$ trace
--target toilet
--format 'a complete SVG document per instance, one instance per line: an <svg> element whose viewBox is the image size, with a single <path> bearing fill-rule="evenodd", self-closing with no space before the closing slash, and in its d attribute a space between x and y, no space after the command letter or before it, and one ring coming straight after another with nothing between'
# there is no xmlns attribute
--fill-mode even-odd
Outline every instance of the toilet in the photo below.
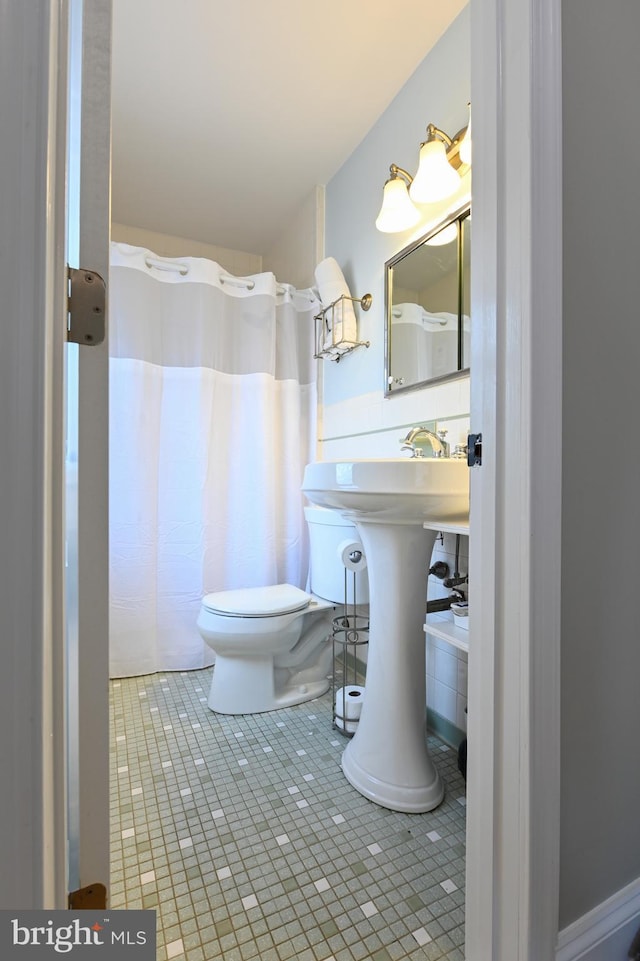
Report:
<svg viewBox="0 0 640 961"><path fill-rule="evenodd" d="M345 601L345 583L349 605L357 599L358 607L369 604L365 554L351 556L354 548L362 550L358 533L352 524L333 511L317 507L304 507L309 532L310 548L309 593L289 584L208 593L203 599L197 623L201 636L216 655L208 707L217 713L234 715L266 712L304 702L324 694L329 688L332 663L332 620ZM350 557L348 574L345 579L345 557Z"/></svg>

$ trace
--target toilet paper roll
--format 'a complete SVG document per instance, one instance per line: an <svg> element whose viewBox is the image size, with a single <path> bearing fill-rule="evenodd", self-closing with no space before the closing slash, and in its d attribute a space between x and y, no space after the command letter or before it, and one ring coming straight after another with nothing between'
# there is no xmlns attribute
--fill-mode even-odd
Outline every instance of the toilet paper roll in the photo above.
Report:
<svg viewBox="0 0 640 961"><path fill-rule="evenodd" d="M364 688L357 685L348 685L338 690L336 694L335 703L335 721L336 727L349 733L354 733L361 713L364 694Z"/></svg>
<svg viewBox="0 0 640 961"><path fill-rule="evenodd" d="M357 541L352 541L344 540L338 547L337 551L339 559L345 568L352 571L363 571L367 566L367 562L364 553L363 545Z"/></svg>

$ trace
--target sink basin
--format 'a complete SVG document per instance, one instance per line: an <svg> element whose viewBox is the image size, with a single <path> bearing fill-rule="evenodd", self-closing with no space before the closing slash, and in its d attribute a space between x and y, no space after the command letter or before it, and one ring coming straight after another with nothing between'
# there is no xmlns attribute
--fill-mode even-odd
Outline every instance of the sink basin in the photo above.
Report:
<svg viewBox="0 0 640 961"><path fill-rule="evenodd" d="M357 521L359 515L367 518L368 522L417 522L432 521L467 522L469 505L469 470L464 460L445 458L397 458L384 459L362 459L316 462L306 466L302 490L312 503L341 511Z"/></svg>
<svg viewBox="0 0 640 961"><path fill-rule="evenodd" d="M426 703L425 623L428 571L437 531L424 529L424 523L469 522L469 470L464 460L443 458L392 458L388 459L351 459L311 463L306 466L302 490L311 503L336 510L353 521L358 529L367 560L369 578L370 626L365 691L358 727L342 756L342 769L348 781L363 795L383 807L410 813L426 812L441 804L445 789L427 748L425 725Z"/></svg>

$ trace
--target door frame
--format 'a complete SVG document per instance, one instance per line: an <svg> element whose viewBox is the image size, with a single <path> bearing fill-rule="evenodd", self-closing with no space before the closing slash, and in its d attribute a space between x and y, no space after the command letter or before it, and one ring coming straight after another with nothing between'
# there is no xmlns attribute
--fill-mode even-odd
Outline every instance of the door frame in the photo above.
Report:
<svg viewBox="0 0 640 961"><path fill-rule="evenodd" d="M471 0L472 94L474 128L472 294L475 339L472 333L471 430L483 434L483 465L471 475L470 592L474 621L469 660L469 744L466 925L468 961L534 961L555 956L558 930L560 798L560 620L562 340L561 0Z"/></svg>
<svg viewBox="0 0 640 961"><path fill-rule="evenodd" d="M65 0L36 0L28 4L4 4L0 16L1 99L3 123L0 175L3 203L0 283L3 293L2 349L0 353L0 447L2 451L0 521L3 562L0 589L0 626L5 662L0 681L0 728L5 786L0 799L1 907L63 907L66 888L65 766L63 577L64 563L62 511L63 478L63 407L64 279L59 270L59 253L64 247L64 144L65 106L57 94L65 84Z"/></svg>
<svg viewBox="0 0 640 961"><path fill-rule="evenodd" d="M474 219L473 306L484 334L473 346L473 369L483 374L472 378L472 429L484 432L484 464L472 474L472 529L470 568L477 573L471 587L477 643L470 656L470 692L467 923L469 961L524 961L554 956L557 932L559 803L559 602L561 413L561 147L560 0L472 0L472 86L474 102ZM36 468L41 501L49 497L55 464L50 433L37 429L27 463ZM29 545L31 565L55 563L55 482L39 534ZM31 693L54 717L60 694L58 671L45 652L43 674L35 676ZM61 854L55 843L57 818L43 827L44 846L36 836L22 858L35 864L39 855L42 879ZM37 601L43 620L51 612L55 627L43 627L33 645L53 652L59 612L52 608L50 581L44 590L40 576ZM57 793L55 770L57 754L46 743L34 764L43 768L41 801ZM35 354L45 363L55 357L47 310L32 340ZM97 667L90 677L103 700L107 674ZM64 0L42 0L41 7L52 14L65 8ZM24 458L9 468L19 484L25 468ZM45 299L50 288L40 279L40 293ZM42 405L45 422L52 413ZM16 350L15 365L24 361ZM44 233L49 223L41 213ZM44 740L50 728L42 724Z"/></svg>
<svg viewBox="0 0 640 961"><path fill-rule="evenodd" d="M109 367L107 330L102 344L78 347L77 495L77 636L69 635L69 680L65 695L74 728L74 756L68 760L73 810L70 887L81 890L103 884L108 893L110 864L109 835L109 548L108 505ZM71 267L85 267L100 274L108 284L109 270L111 147L111 44L112 0L67 0L75 27L70 32L76 84L70 96L78 98L77 129L71 130L68 161L69 231L74 231L78 262L69 261ZM76 58L81 59L79 72Z"/></svg>

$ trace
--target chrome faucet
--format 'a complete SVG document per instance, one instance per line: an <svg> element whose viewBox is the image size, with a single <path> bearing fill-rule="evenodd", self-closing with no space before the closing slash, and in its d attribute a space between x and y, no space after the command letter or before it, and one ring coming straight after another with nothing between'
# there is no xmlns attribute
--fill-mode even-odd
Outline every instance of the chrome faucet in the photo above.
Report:
<svg viewBox="0 0 640 961"><path fill-rule="evenodd" d="M424 426L416 426L409 431L405 438L399 440L402 446L400 450L412 450L412 457L420 457L424 456L423 450L415 444L416 439L422 436L428 439L431 445L434 457L450 457L450 446L446 439L447 430L441 430L436 434Z"/></svg>

